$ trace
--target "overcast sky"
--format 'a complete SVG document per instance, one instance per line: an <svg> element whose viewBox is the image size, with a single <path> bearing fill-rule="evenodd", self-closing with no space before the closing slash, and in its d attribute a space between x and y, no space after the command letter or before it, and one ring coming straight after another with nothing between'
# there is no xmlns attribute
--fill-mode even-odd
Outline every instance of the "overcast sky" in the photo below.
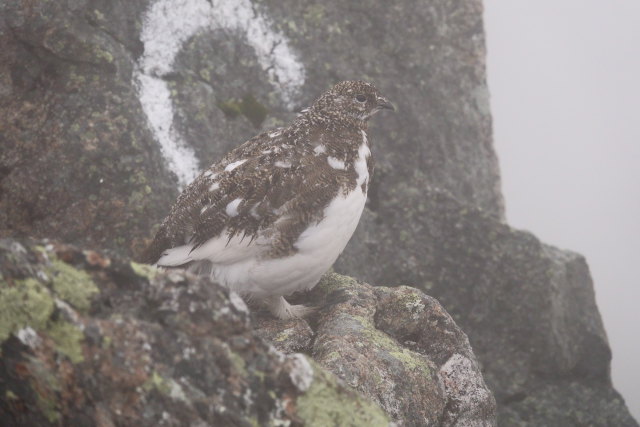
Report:
<svg viewBox="0 0 640 427"><path fill-rule="evenodd" d="M485 0L485 22L488 50L488 75L494 124L494 138L500 160L508 220L511 225L532 231L547 243L577 251L586 256L595 282L596 296L613 351L613 383L623 395L636 419L640 419L640 85L640 0Z"/></svg>

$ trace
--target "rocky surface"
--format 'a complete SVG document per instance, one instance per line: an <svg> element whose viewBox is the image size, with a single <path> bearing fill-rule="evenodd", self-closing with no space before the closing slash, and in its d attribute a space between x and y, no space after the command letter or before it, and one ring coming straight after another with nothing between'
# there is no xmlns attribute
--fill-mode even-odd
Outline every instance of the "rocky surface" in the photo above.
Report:
<svg viewBox="0 0 640 427"><path fill-rule="evenodd" d="M303 296L319 308L314 321L279 321L257 317L254 333L247 307L241 299L208 280L178 272L160 273L149 267L64 245L27 243L6 239L0 241L0 386L0 418L8 425L283 425L325 425L386 426L391 419L401 426L495 426L495 401L486 386L465 335L435 300L412 288L375 288L338 274L328 275L312 294ZM279 334L270 340L286 353L293 349L307 353L282 354L261 338L270 332Z"/></svg>
<svg viewBox="0 0 640 427"><path fill-rule="evenodd" d="M33 1L27 2L0 1L0 165L0 234L54 237L95 247L116 248L126 253L142 246L151 228L177 194L156 144L149 130L132 81L135 59L143 47L138 38L132 37L140 23L138 6L126 1L108 2L68 1L56 2Z"/></svg>
<svg viewBox="0 0 640 427"><path fill-rule="evenodd" d="M588 267L582 256L545 245L531 234L513 229L477 208L461 202L444 190L427 188L420 192L400 186L398 196L390 201L403 208L377 212L394 225L388 228L379 226L375 219L360 227L354 239L356 248L340 260L337 269L347 271L374 284L397 285L409 283L438 298L470 338L472 346L482 365L484 376L497 401L500 425L571 425L636 426L619 394L612 388L610 374L611 353L596 303Z"/></svg>
<svg viewBox="0 0 640 427"><path fill-rule="evenodd" d="M580 255L551 248L530 235L505 226L497 160L491 142L491 121L485 77L485 55L481 1L453 2L439 0L389 5L373 1L302 3L291 0L183 0L148 0L137 2L96 0L22 1L0 0L0 236L48 237L90 248L109 248L124 256L135 255L142 248L184 184L199 166L210 163L258 131L285 123L329 86L341 79L361 78L374 82L396 105L398 114L376 117L370 132L377 165L362 223L336 269L376 285L412 285L438 298L468 335L498 404L499 421L507 425L635 425L609 378L610 352L595 303L588 268ZM290 325L261 324L261 332L288 352L314 351L316 326L298 322ZM363 393L386 393L370 382L360 380ZM285 336L288 329L300 332L293 340ZM356 297L371 306L371 297ZM345 373L352 380L358 371Z"/></svg>
<svg viewBox="0 0 640 427"><path fill-rule="evenodd" d="M247 307L243 301L210 281L175 272L163 276L149 268L91 251L81 251L69 246L22 244L15 240L0 240L0 355L0 417L3 425L19 426L74 425L204 426L297 425L359 425L388 426L387 416L375 404L360 396L303 354L283 355L252 332Z"/></svg>
<svg viewBox="0 0 640 427"><path fill-rule="evenodd" d="M277 348L287 352L292 347L310 354L315 360L354 388L373 400L400 425L422 426L431 425L451 426L494 425L495 415L495 400L485 384L479 367L466 336L440 304L434 299L413 288L405 287L392 288L371 286L346 276L331 273L326 275L312 292L299 296L299 301L319 308L308 324L304 321L274 321L265 316L257 317L258 334L271 340ZM300 347L300 337L306 337L308 329L313 331L313 338L304 346Z"/></svg>

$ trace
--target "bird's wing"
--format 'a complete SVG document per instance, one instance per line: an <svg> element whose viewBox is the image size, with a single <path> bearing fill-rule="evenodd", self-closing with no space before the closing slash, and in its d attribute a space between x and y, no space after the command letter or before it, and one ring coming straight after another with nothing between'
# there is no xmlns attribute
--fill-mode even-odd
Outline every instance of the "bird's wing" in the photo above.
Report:
<svg viewBox="0 0 640 427"><path fill-rule="evenodd" d="M175 266L187 263L206 253L208 259L224 258L224 262L236 262L240 257L253 255L253 251L247 249L250 245L271 251L274 255L284 255L294 252L293 242L311 222L321 220L322 210L336 194L342 183L353 177L343 176L330 167L325 159L312 151L305 152L287 144L281 132L276 131L259 135L231 152L219 163L206 170L184 190L162 225L148 251L147 262L155 263L162 257L172 251L172 256L162 258L162 262Z"/></svg>

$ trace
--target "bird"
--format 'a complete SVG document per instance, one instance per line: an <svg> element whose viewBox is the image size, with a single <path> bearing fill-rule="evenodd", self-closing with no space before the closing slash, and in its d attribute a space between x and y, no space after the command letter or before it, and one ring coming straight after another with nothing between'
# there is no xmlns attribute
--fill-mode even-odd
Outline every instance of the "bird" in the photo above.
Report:
<svg viewBox="0 0 640 427"><path fill-rule="evenodd" d="M396 109L371 83L353 80L339 82L315 100L311 106L301 111L289 126L263 132L235 148L219 161L200 173L181 193L143 255L143 261L164 269L181 268L197 274L208 274L216 281L230 290L248 298L261 300L274 317L281 319L303 318L313 311L312 307L289 304L284 297L296 292L313 288L342 252L355 231L367 199L367 193L374 166L367 132L369 119L379 111Z"/></svg>

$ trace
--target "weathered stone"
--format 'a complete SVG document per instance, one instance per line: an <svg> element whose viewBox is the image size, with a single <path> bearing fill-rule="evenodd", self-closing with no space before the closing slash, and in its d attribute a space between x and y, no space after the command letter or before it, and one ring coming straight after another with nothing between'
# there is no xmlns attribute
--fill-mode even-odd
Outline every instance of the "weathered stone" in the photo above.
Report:
<svg viewBox="0 0 640 427"><path fill-rule="evenodd" d="M485 384L467 338L437 301L412 288L404 287L392 288L374 287L334 273L326 275L321 282L311 293L300 295L298 301L318 307L317 314L309 321L316 335L309 350L312 358L350 385L379 404L399 426L495 426L495 400ZM258 328L269 328L284 330L290 321L267 320L258 319ZM282 349L296 344L299 338L294 332L277 338Z"/></svg>
<svg viewBox="0 0 640 427"><path fill-rule="evenodd" d="M303 354L283 355L252 333L248 309L243 301L209 280L175 272L164 274L122 260L57 244L38 245L5 239L0 241L0 415L3 424L12 426L83 425L195 426L306 425L388 426L387 416L374 404L356 393ZM71 286L80 292L69 293Z"/></svg>
<svg viewBox="0 0 640 427"><path fill-rule="evenodd" d="M0 116L0 234L52 237L97 248L112 248L128 254L144 245L152 227L163 214L177 194L174 181L167 170L157 145L148 129L132 79L135 60L142 50L138 32L141 4L125 1L114 2L65 0L52 2L38 1L22 2L0 1Z"/></svg>
<svg viewBox="0 0 640 427"><path fill-rule="evenodd" d="M358 250L342 258L337 268L376 284L411 284L438 298L468 335L475 353L482 365L484 377L497 400L499 424L565 425L636 426L622 399L612 387L610 376L611 353L597 307L588 268L582 256L543 244L531 234L513 229L477 208L458 201L447 191L429 188L419 191L402 186L390 202L395 208L377 212L387 218L388 227L372 221L357 231ZM586 407L578 403L582 396L599 396ZM434 330L429 325L422 333L427 334ZM374 238L376 245L362 244Z"/></svg>
<svg viewBox="0 0 640 427"><path fill-rule="evenodd" d="M284 321L276 319L269 313L263 312L261 316L256 316L255 322L257 326L255 330L256 334L262 338L272 343L276 349L285 353L293 353L298 352L309 353L312 342L315 334L306 321L302 319L292 319Z"/></svg>

